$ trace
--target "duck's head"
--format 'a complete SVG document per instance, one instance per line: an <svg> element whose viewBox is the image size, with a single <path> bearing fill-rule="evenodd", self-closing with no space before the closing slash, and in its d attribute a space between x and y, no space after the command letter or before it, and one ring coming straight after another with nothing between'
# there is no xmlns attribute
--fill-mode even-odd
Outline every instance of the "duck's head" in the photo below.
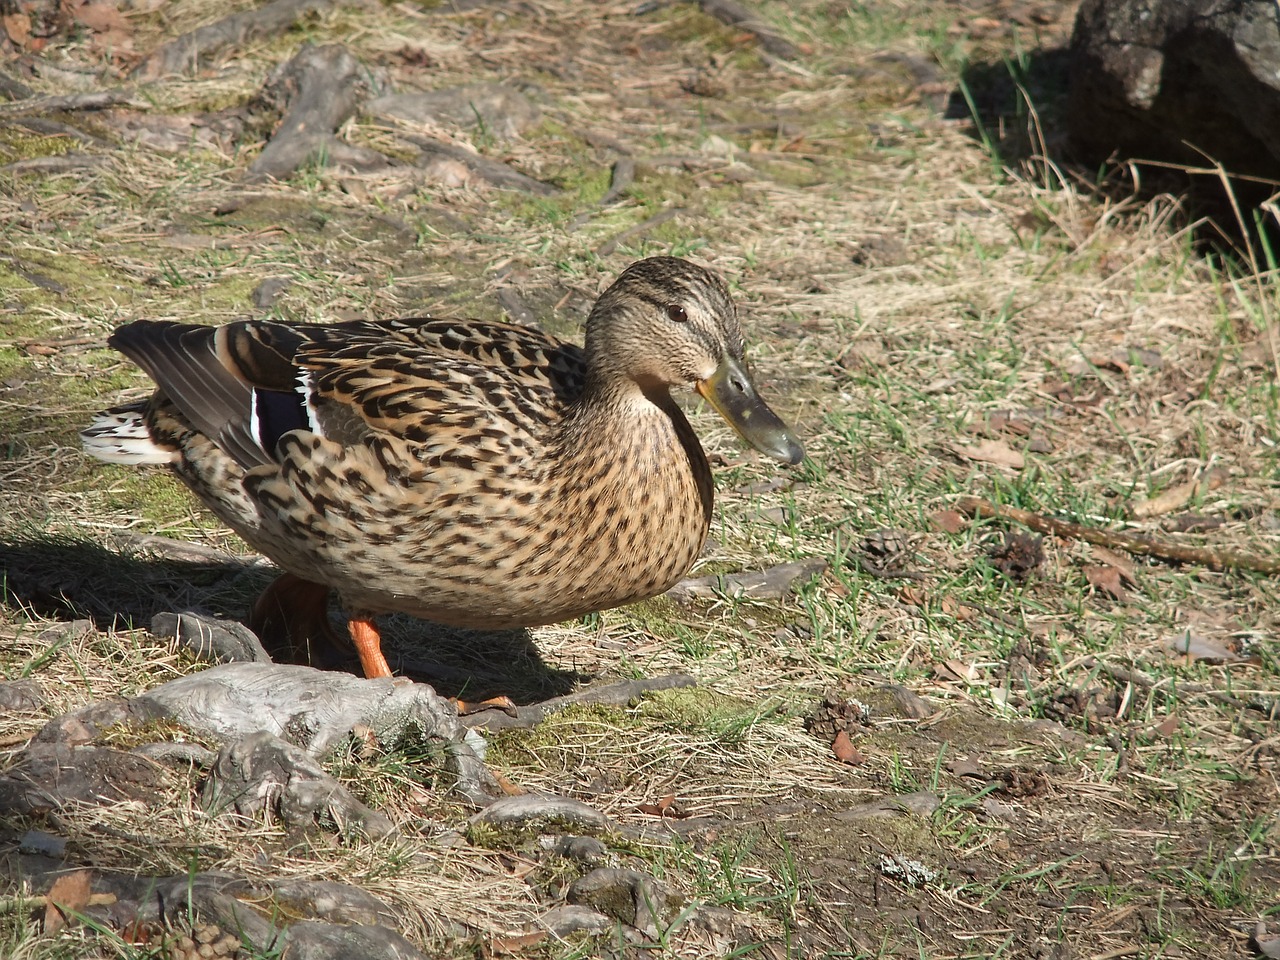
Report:
<svg viewBox="0 0 1280 960"><path fill-rule="evenodd" d="M758 395L745 361L745 345L735 306L722 277L704 268L679 258L657 257L638 261L626 269L598 300L587 323L586 348L593 374L632 381L646 392L690 387L703 396L749 445L782 462L798 464L805 454L794 434Z"/></svg>

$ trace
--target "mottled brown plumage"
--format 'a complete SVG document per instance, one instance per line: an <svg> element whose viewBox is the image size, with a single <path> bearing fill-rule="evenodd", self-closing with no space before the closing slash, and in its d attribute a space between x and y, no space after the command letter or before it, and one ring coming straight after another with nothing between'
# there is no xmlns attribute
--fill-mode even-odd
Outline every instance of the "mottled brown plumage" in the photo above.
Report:
<svg viewBox="0 0 1280 960"><path fill-rule="evenodd" d="M383 676L388 668L365 631L374 614L396 611L447 624L493 629L555 622L660 594L686 573L702 548L711 516L714 486L697 437L669 393L672 387L696 387L751 443L780 460L799 462L801 447L755 393L746 373L743 338L731 298L721 278L684 260L656 258L634 264L601 296L590 316L583 349L525 327L473 320L357 321L330 325L239 322L219 327L140 321L119 328L109 342L141 365L159 385L151 400L106 412L84 434L88 450L115 462L166 462L235 532L295 577L337 590L350 613L366 673Z"/></svg>

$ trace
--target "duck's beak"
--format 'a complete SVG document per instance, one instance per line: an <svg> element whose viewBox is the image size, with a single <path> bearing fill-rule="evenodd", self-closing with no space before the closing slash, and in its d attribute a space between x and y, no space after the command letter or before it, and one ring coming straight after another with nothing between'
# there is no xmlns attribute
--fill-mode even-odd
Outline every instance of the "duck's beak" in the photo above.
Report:
<svg viewBox="0 0 1280 960"><path fill-rule="evenodd" d="M802 446L787 426L761 399L743 365L733 358L726 356L711 376L695 384L695 388L747 443L761 452L780 461L796 465L805 457Z"/></svg>

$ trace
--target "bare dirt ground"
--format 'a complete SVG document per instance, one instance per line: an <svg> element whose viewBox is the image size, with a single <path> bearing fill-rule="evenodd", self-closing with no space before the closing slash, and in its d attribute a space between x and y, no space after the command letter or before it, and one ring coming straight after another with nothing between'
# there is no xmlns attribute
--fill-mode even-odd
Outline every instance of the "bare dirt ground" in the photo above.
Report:
<svg viewBox="0 0 1280 960"><path fill-rule="evenodd" d="M394 623L388 647L454 665L454 690L505 689L527 702L594 682L685 672L698 686L613 707L583 706L490 738L488 765L519 787L577 798L610 815L606 861L654 875L687 903L727 910L653 932L562 940L539 929L584 866L532 842L466 831L470 813L429 755L352 747L326 768L397 828L384 840L212 814L199 804L200 768L169 765L147 795L20 818L0 809L0 955L18 958L161 956L126 923L45 924L42 894L22 873L29 828L65 841L65 863L105 875L219 871L253 880L343 880L381 897L404 935L431 956L1079 957L1247 957L1269 947L1280 890L1276 832L1280 613L1273 570L1280 556L1280 367L1274 287L1266 264L1204 255L1176 199L1093 190L1094 177L1060 163L1055 113L1071 5L919 1L753 3L765 35L688 3L317 3L265 33L244 35L173 75L146 57L162 44L252 5L141 1L130 4L38 4L54 18L6 16L12 103L0 103L0 542L4 560L0 671L37 685L28 709L0 710L0 770L18 763L27 740L62 712L204 668L145 629L156 612L194 608L237 618L270 575L168 475L89 462L75 435L95 410L145 393L145 377L104 345L113 326L138 317L224 321L250 315L314 319L459 314L512 319L576 337L594 295L629 262L651 253L690 256L723 271L739 296L762 389L805 438L809 460L788 472L744 450L709 410L691 413L718 475L714 544L693 575L755 571L817 558L826 568L774 599L660 600L511 638L441 638L419 623ZM359 97L499 82L523 100L431 121L358 111L295 172L256 177L281 111L263 84L306 43L346 45ZM965 496L1110 533L1146 534L1200 552L1173 559L973 515ZM203 546L203 558L176 557L150 535ZM108 91L107 103L34 100Z"/></svg>

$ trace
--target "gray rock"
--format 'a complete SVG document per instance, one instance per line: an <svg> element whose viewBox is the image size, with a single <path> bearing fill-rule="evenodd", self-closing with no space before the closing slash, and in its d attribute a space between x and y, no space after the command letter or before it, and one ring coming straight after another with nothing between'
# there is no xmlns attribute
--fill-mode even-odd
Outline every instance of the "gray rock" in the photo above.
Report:
<svg viewBox="0 0 1280 960"><path fill-rule="evenodd" d="M479 805L490 802L499 789L470 741L476 736L459 724L456 707L427 686L389 678L367 679L295 665L259 663L229 663L165 683L133 701L146 704L190 728L226 742L265 729L303 747L314 756L323 756L348 739L355 727L368 727L387 745L407 738L437 740L443 748L443 764L457 777L453 788Z"/></svg>
<svg viewBox="0 0 1280 960"><path fill-rule="evenodd" d="M941 802L937 795L928 791L918 791L912 793L886 796L833 814L834 819L846 822L887 817L894 817L909 814L924 818L932 815L938 808Z"/></svg>
<svg viewBox="0 0 1280 960"><path fill-rule="evenodd" d="M291 280L284 277L274 277L263 280L251 293L251 301L257 309L269 309L279 297L291 284Z"/></svg>
<svg viewBox="0 0 1280 960"><path fill-rule="evenodd" d="M285 880L273 882L272 887L273 902L289 915L304 916L336 923L394 927L398 921L388 904L359 887L337 882L324 881Z"/></svg>
<svg viewBox="0 0 1280 960"><path fill-rule="evenodd" d="M933 715L936 711L921 697L907 688L900 685L887 684L877 688L889 694L892 700L895 715L910 719L923 719Z"/></svg>
<svg viewBox="0 0 1280 960"><path fill-rule="evenodd" d="M303 921L291 924L284 936L285 948L282 956L289 960L403 960L427 960L426 956L397 932L378 926L346 926L316 921Z"/></svg>
<svg viewBox="0 0 1280 960"><path fill-rule="evenodd" d="M272 662L270 657L254 633L242 624L232 621L220 621L189 611L179 613L167 612L156 614L151 621L150 632L156 637L176 640L178 645L199 659L213 663L242 662Z"/></svg>
<svg viewBox="0 0 1280 960"><path fill-rule="evenodd" d="M129 726L140 726L165 718L165 712L154 704L142 702L137 699L111 698L72 711L47 723L37 734L33 741L40 743L58 743L67 745L88 744L96 740L108 729Z"/></svg>
<svg viewBox="0 0 1280 960"><path fill-rule="evenodd" d="M65 855L67 840L44 831L31 829L27 831L19 840L19 852L27 854L36 854L59 859Z"/></svg>
<svg viewBox="0 0 1280 960"><path fill-rule="evenodd" d="M592 837L566 835L558 837L552 849L554 853L564 858L586 864L595 864L607 858L609 851L605 844L599 840Z"/></svg>
<svg viewBox="0 0 1280 960"><path fill-rule="evenodd" d="M1229 172L1280 178L1280 25L1274 0L1084 0L1078 13L1071 45L1068 123L1073 143L1091 162L1102 161L1117 151L1122 158L1152 159L1203 167L1207 156L1222 163Z"/></svg>
<svg viewBox="0 0 1280 960"><path fill-rule="evenodd" d="M277 955L282 931L237 897L261 899L255 887L244 879L216 873L201 873L193 876L183 875L165 878L136 877L102 874L94 878L94 890L102 883L122 899L136 900L139 905L136 918L140 921L183 921L191 917L215 924L225 931L232 931L257 955Z"/></svg>
<svg viewBox="0 0 1280 960"><path fill-rule="evenodd" d="M31 679L22 679L0 683L0 713L37 713L42 710L45 700L38 682Z"/></svg>
<svg viewBox="0 0 1280 960"><path fill-rule="evenodd" d="M683 905L684 899L649 875L628 869L600 868L572 883L567 895L568 902L573 905L589 907L639 930L650 938L655 938L673 922Z"/></svg>
<svg viewBox="0 0 1280 960"><path fill-rule="evenodd" d="M155 763L127 752L105 747L71 746L64 743L43 743L35 742L24 750L19 761L0 776L0 810L9 815L36 815L69 806L113 804L126 800L152 800L164 785L165 771Z"/></svg>
<svg viewBox="0 0 1280 960"><path fill-rule="evenodd" d="M326 772L316 760L304 750L263 730L226 745L220 752L202 792L202 802L216 814L231 808L243 815L278 814L286 824L296 827L314 826L318 821L330 821L340 830L351 824L372 838L386 837L396 830L386 817L363 804Z"/></svg>
<svg viewBox="0 0 1280 960"><path fill-rule="evenodd" d="M540 920L541 925L554 935L563 939L575 934L597 935L610 932L615 928L617 921L589 907L574 905L563 905L547 912Z"/></svg>
<svg viewBox="0 0 1280 960"><path fill-rule="evenodd" d="M526 794L498 799L470 818L470 823L487 825L499 829L528 833L556 832L564 829L595 834L608 830L611 822L602 812L584 803L569 798Z"/></svg>

